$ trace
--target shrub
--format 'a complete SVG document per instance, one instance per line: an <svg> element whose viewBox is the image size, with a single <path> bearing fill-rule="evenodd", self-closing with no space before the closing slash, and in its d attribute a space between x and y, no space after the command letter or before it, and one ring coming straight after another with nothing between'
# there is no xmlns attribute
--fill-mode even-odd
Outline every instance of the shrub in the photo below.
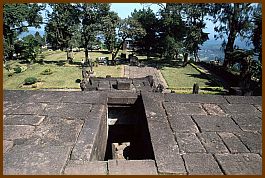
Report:
<svg viewBox="0 0 265 178"><path fill-rule="evenodd" d="M36 83L38 81L37 78L33 77L29 77L25 79L24 82L25 85L30 85Z"/></svg>
<svg viewBox="0 0 265 178"><path fill-rule="evenodd" d="M22 68L18 66L19 67L14 68L15 73L21 73L22 72Z"/></svg>
<svg viewBox="0 0 265 178"><path fill-rule="evenodd" d="M53 73L51 70L52 69L47 68L49 69L46 69L42 72L40 73L43 75L49 75Z"/></svg>

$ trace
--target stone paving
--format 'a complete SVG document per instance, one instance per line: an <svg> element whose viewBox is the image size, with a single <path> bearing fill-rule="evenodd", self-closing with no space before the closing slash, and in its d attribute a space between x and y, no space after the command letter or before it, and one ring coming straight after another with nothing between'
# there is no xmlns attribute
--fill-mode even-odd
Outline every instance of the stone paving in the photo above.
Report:
<svg viewBox="0 0 265 178"><path fill-rule="evenodd" d="M228 96L206 95L185 95L170 93L164 93L141 92L141 94L132 92L106 92L92 91L88 92L46 91L4 91L4 108L3 127L4 131L3 152L3 165L4 175L111 175L154 175L158 174L191 175L262 175L262 98L254 96ZM154 160L104 160L105 147L107 140L107 105L120 103L133 104L140 95L142 99L154 154Z"/></svg>
<svg viewBox="0 0 265 178"><path fill-rule="evenodd" d="M156 85L160 83L161 84L166 88L168 87L168 86L160 71L153 67L145 67L129 66L125 65L127 66L124 66L124 76L130 78L140 78L145 77L149 75L152 75L154 77L154 81Z"/></svg>

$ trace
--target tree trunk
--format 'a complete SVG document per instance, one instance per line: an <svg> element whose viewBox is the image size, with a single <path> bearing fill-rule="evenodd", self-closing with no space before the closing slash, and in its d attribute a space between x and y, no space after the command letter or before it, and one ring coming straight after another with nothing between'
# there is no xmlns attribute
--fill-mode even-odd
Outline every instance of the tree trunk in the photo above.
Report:
<svg viewBox="0 0 265 178"><path fill-rule="evenodd" d="M234 4L234 12L232 15L232 19L230 23L229 21L229 29L230 33L229 34L227 43L225 49L225 53L223 66L226 70L230 64L230 55L229 53L233 52L234 48L234 44L237 33L238 25L238 14L240 13L239 10L239 4L235 3Z"/></svg>
<svg viewBox="0 0 265 178"><path fill-rule="evenodd" d="M126 38L123 40L122 41L119 45L115 52L113 53L112 54L112 60L114 60L118 53L120 49L123 45L125 41Z"/></svg>

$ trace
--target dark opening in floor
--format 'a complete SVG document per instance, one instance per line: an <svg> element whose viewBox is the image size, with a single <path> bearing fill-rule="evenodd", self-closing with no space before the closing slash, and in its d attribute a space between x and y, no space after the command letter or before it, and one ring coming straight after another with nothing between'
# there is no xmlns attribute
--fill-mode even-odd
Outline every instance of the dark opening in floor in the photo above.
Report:
<svg viewBox="0 0 265 178"><path fill-rule="evenodd" d="M143 103L141 98L138 98L134 104L130 105L108 105L108 138L106 151L105 156L105 160L114 159L140 160L145 159L154 159L154 155L150 138L150 135L148 130L147 121L145 115Z"/></svg>

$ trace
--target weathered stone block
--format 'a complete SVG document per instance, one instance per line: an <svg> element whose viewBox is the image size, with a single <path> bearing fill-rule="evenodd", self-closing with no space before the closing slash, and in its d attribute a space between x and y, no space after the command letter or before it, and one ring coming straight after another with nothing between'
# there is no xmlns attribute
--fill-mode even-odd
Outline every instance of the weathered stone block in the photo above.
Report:
<svg viewBox="0 0 265 178"><path fill-rule="evenodd" d="M106 103L107 97L106 99L106 94L100 92L92 91L84 91L82 92L68 92L67 95L63 96L62 101L62 102L67 103L81 103L102 104Z"/></svg>
<svg viewBox="0 0 265 178"><path fill-rule="evenodd" d="M194 133L199 132L199 131L196 125L193 121L191 117L190 116L180 115L173 115L168 117L170 124L172 128L175 133L186 133L184 132Z"/></svg>
<svg viewBox="0 0 265 178"><path fill-rule="evenodd" d="M166 111L169 116L176 115L207 115L207 114L202 107L201 104L197 103L177 103L165 102L164 105L164 107Z"/></svg>
<svg viewBox="0 0 265 178"><path fill-rule="evenodd" d="M229 152L225 145L224 144L222 140L216 133L212 132L205 132L203 133L198 133L198 136L201 141L205 147L207 151L207 152L212 153L227 153Z"/></svg>
<svg viewBox="0 0 265 178"><path fill-rule="evenodd" d="M193 153L189 153L191 154L187 154L183 155L184 161L185 159L186 168L187 170L189 175L221 175L223 174L217 163L214 158L211 154Z"/></svg>
<svg viewBox="0 0 265 178"><path fill-rule="evenodd" d="M68 118L77 119L75 118L83 119L87 118L91 110L92 105L91 104L75 103L55 103L51 104L48 104L44 111L40 114L50 116L55 116L64 118Z"/></svg>
<svg viewBox="0 0 265 178"><path fill-rule="evenodd" d="M4 114L10 114L14 115L19 114L29 114L36 115L41 114L47 105L48 104L40 103L22 103L24 104L18 103L12 103L6 108L4 108Z"/></svg>
<svg viewBox="0 0 265 178"><path fill-rule="evenodd" d="M74 160L70 160L67 165L64 172L65 175L107 175L108 172L107 167L107 162L105 161L92 161L90 162L86 161Z"/></svg>
<svg viewBox="0 0 265 178"><path fill-rule="evenodd" d="M117 84L117 89L120 90L130 90L131 88L131 83L126 81L119 81L118 79Z"/></svg>
<svg viewBox="0 0 265 178"><path fill-rule="evenodd" d="M180 151L180 153L197 153L202 152L200 153L206 152L206 151L201 143L197 137L194 133L177 133L176 136Z"/></svg>
<svg viewBox="0 0 265 178"><path fill-rule="evenodd" d="M215 155L223 170L224 170L225 174L232 175L262 175L262 159L258 154L246 153L244 154L217 154Z"/></svg>
<svg viewBox="0 0 265 178"><path fill-rule="evenodd" d="M257 104L261 105L262 103L262 97L260 96L224 96L228 101L231 104Z"/></svg>
<svg viewBox="0 0 265 178"><path fill-rule="evenodd" d="M156 162L157 164L159 173L164 174L186 174L184 163L182 159L179 154L179 149L174 137L174 136L168 124L169 123L154 121L149 121L148 119L148 126L149 130L154 153Z"/></svg>
<svg viewBox="0 0 265 178"><path fill-rule="evenodd" d="M256 108L252 105L248 104L221 104L220 107L227 113L231 115L244 116L257 116L261 117L261 112Z"/></svg>
<svg viewBox="0 0 265 178"><path fill-rule="evenodd" d="M14 143L13 141L3 140L3 154L5 154L5 152L6 152L13 147Z"/></svg>
<svg viewBox="0 0 265 178"><path fill-rule="evenodd" d="M216 104L203 104L203 106L210 115L215 115L224 116L228 115Z"/></svg>
<svg viewBox="0 0 265 178"><path fill-rule="evenodd" d="M238 132L242 131L240 129L230 117L213 116L209 116L209 115L207 116L192 116L202 132Z"/></svg>
<svg viewBox="0 0 265 178"><path fill-rule="evenodd" d="M4 125L4 139L7 140L24 139L26 139L32 136L32 134L34 131L35 127L33 126L17 125Z"/></svg>
<svg viewBox="0 0 265 178"><path fill-rule="evenodd" d="M32 137L27 144L40 144L56 146L61 146L66 145L64 146L70 145L74 145L81 129L84 121L77 119L71 119L71 120L58 117L47 117L40 126L38 126L35 130L33 139Z"/></svg>
<svg viewBox="0 0 265 178"><path fill-rule="evenodd" d="M45 116L31 115L8 115L5 117L4 124L5 125L32 125L36 126L41 124L40 123L44 120Z"/></svg>
<svg viewBox="0 0 265 178"><path fill-rule="evenodd" d="M234 121L236 122L243 131L262 131L262 121L259 117L251 116L233 116Z"/></svg>
<svg viewBox="0 0 265 178"><path fill-rule="evenodd" d="M184 94L166 93L165 94L165 101L168 102L188 103L227 103L226 99L223 96L219 95L200 95Z"/></svg>
<svg viewBox="0 0 265 178"><path fill-rule="evenodd" d="M59 92L53 91L46 91L44 92L39 91L35 92L30 96L26 99L26 102L32 102L49 103L60 102L63 96L67 95L71 92L63 91Z"/></svg>
<svg viewBox="0 0 265 178"><path fill-rule="evenodd" d="M64 167L71 151L71 147L59 146L45 146L47 147L37 146L28 145L26 146L21 146L15 147L4 155L3 163L4 175L57 175L61 174Z"/></svg>
<svg viewBox="0 0 265 178"><path fill-rule="evenodd" d="M222 132L224 133L218 133L219 135L222 139L232 154L233 153L248 153L249 151L243 143L232 133L228 133Z"/></svg>
<svg viewBox="0 0 265 178"><path fill-rule="evenodd" d="M153 160L110 160L109 159L108 164L109 175L157 175L157 169L155 165L155 161Z"/></svg>
<svg viewBox="0 0 265 178"><path fill-rule="evenodd" d="M252 132L241 132L239 133L235 133L240 139L247 147L251 152L256 153L260 153L262 149L262 135L258 133Z"/></svg>

